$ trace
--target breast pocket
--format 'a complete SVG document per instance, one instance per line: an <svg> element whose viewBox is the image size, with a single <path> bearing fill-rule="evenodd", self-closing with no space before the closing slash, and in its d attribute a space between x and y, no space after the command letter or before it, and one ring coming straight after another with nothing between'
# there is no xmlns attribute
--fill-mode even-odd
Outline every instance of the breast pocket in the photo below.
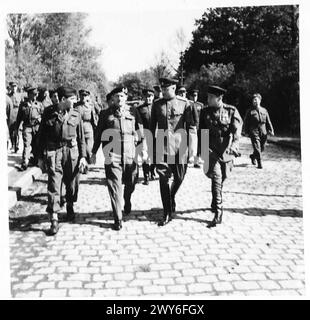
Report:
<svg viewBox="0 0 310 320"><path fill-rule="evenodd" d="M66 139L71 138L76 138L76 133L77 127L79 120L77 117L71 117L67 122L67 131L66 129L67 135Z"/></svg>

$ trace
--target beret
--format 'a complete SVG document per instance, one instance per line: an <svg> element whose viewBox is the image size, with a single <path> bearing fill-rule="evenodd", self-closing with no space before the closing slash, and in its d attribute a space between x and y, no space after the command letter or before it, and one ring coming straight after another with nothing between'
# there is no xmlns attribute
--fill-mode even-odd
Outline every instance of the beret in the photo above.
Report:
<svg viewBox="0 0 310 320"><path fill-rule="evenodd" d="M226 93L226 90L218 86L217 86L211 85L213 86L209 86L208 89L208 93L213 94L217 96L218 96L222 95Z"/></svg>
<svg viewBox="0 0 310 320"><path fill-rule="evenodd" d="M127 95L128 94L128 90L127 88L123 86L120 86L115 88L110 92L111 96L112 96L117 93L123 92L124 93Z"/></svg>
<svg viewBox="0 0 310 320"><path fill-rule="evenodd" d="M146 94L150 92L150 93L154 93L154 90L152 88L146 87L148 88L144 88L142 91L143 94Z"/></svg>
<svg viewBox="0 0 310 320"><path fill-rule="evenodd" d="M86 96L90 95L90 92L87 90L81 89L83 90L79 90L79 95L82 96Z"/></svg>
<svg viewBox="0 0 310 320"><path fill-rule="evenodd" d="M62 97L68 98L72 96L76 96L77 94L76 90L74 88L67 86L62 86L58 88L57 87L57 91L56 89L58 95Z"/></svg>
<svg viewBox="0 0 310 320"><path fill-rule="evenodd" d="M8 85L13 86L17 86L17 82L13 81L12 81L8 83L10 84Z"/></svg>
<svg viewBox="0 0 310 320"><path fill-rule="evenodd" d="M163 78L159 78L160 86L163 87L167 87L169 86L178 84L178 80L171 78L161 77Z"/></svg>
<svg viewBox="0 0 310 320"><path fill-rule="evenodd" d="M27 94L28 93L33 92L34 93L38 93L38 91L37 87L32 86L28 86L26 89Z"/></svg>
<svg viewBox="0 0 310 320"><path fill-rule="evenodd" d="M252 98L258 97L261 101L262 100L262 96L258 93L254 93L252 96Z"/></svg>
<svg viewBox="0 0 310 320"><path fill-rule="evenodd" d="M178 88L178 92L186 92L187 91L185 87L183 86L181 86Z"/></svg>

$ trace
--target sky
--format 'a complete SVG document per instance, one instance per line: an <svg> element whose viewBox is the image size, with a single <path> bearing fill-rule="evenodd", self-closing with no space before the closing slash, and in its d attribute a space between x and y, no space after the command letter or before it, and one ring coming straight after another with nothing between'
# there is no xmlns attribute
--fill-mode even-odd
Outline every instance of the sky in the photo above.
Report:
<svg viewBox="0 0 310 320"><path fill-rule="evenodd" d="M102 54L99 60L109 81L115 81L118 77L127 72L131 72L140 71L150 67L156 61L156 57L163 51L168 54L173 64L177 66L178 60L178 52L181 48L177 45L176 38L176 32L182 28L185 35L187 45L192 37L192 32L195 27L195 19L199 19L205 10L203 7L189 10L152 10L136 12L120 12L114 11L106 12L90 13L85 24L93 29L89 36L89 41L91 44L102 48Z"/></svg>

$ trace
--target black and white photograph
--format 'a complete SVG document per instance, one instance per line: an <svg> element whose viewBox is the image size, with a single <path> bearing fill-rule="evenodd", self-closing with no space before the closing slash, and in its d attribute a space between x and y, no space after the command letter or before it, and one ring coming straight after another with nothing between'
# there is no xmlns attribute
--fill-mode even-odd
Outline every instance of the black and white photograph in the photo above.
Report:
<svg viewBox="0 0 310 320"><path fill-rule="evenodd" d="M4 203L2 213L7 243L6 247L9 263L9 294L12 299L142 299L259 298L270 299L306 296L306 274L303 194L307 197L303 185L307 177L303 173L304 160L301 143L300 15L303 7L297 3L285 4L250 4L236 5L203 1L129 1L105 8L105 2L80 10L78 5L70 9L16 8L3 13L3 67L6 105L2 120L3 182L7 196L2 196Z"/></svg>

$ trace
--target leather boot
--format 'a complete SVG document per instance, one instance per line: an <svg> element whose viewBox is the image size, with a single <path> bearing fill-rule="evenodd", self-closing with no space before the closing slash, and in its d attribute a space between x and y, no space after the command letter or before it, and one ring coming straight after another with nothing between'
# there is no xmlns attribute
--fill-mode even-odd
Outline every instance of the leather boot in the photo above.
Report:
<svg viewBox="0 0 310 320"><path fill-rule="evenodd" d="M75 213L73 207L73 203L67 203L66 209L67 211L67 221L70 222L74 220L75 218Z"/></svg>
<svg viewBox="0 0 310 320"><path fill-rule="evenodd" d="M56 235L59 229L59 227L58 220L53 219L51 223L51 226L49 230L49 235Z"/></svg>
<svg viewBox="0 0 310 320"><path fill-rule="evenodd" d="M116 220L114 223L113 229L116 231L118 231L122 229L122 220Z"/></svg>
<svg viewBox="0 0 310 320"><path fill-rule="evenodd" d="M158 223L158 226L164 226L169 223L172 219L171 217L171 213L166 213L165 211L163 219Z"/></svg>

